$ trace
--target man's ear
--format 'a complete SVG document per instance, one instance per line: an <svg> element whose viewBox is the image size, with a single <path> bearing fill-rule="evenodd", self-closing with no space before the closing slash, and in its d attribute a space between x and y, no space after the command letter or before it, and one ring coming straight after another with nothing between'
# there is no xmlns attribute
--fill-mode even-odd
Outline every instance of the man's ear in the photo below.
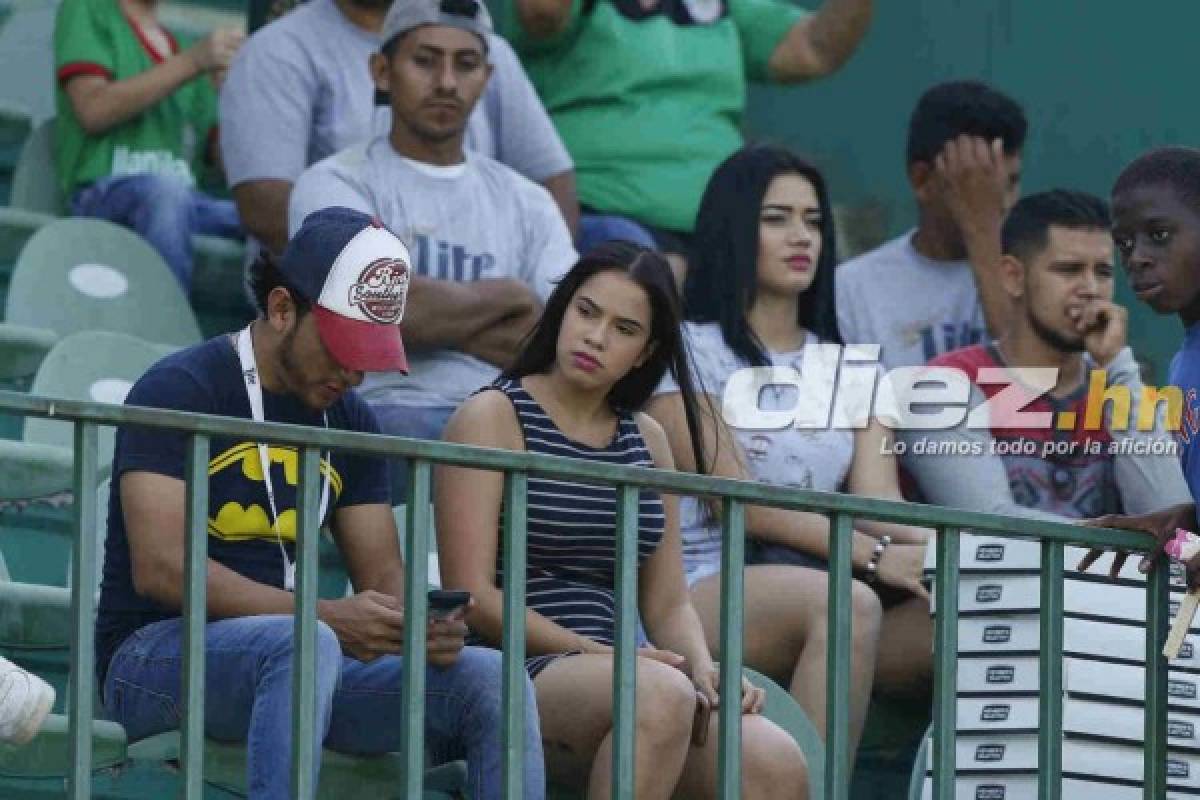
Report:
<svg viewBox="0 0 1200 800"><path fill-rule="evenodd" d="M1010 254L1006 254L1001 257L1000 265L1002 285L1011 298L1018 299L1025 295L1026 266L1020 260Z"/></svg>
<svg viewBox="0 0 1200 800"><path fill-rule="evenodd" d="M375 52L370 56L369 63L369 70L377 92L380 93L386 93L390 92L390 59L381 52Z"/></svg>
<svg viewBox="0 0 1200 800"><path fill-rule="evenodd" d="M907 172L910 185L916 198L923 203L928 202L938 176L933 163L922 161L917 161L908 165Z"/></svg>
<svg viewBox="0 0 1200 800"><path fill-rule="evenodd" d="M285 334L295 325L297 316L295 302L289 290L281 286L277 286L267 295L267 320L269 325L280 334Z"/></svg>

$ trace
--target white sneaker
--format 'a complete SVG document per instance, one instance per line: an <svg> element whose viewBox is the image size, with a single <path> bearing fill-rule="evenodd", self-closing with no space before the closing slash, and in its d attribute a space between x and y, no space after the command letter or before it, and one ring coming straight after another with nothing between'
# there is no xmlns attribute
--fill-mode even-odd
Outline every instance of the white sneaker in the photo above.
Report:
<svg viewBox="0 0 1200 800"><path fill-rule="evenodd" d="M55 697L55 690L41 678L0 657L0 741L16 744L25 744L35 736L53 705Z"/></svg>

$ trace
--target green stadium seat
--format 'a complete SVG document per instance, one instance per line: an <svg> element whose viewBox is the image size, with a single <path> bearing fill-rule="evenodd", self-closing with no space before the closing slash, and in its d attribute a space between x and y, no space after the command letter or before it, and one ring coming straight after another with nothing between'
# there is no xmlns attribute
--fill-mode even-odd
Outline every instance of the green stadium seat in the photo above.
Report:
<svg viewBox="0 0 1200 800"><path fill-rule="evenodd" d="M9 206L39 213L53 217L62 216L66 211L66 205L57 179L54 156L54 118L42 122L29 133L20 152L13 175Z"/></svg>
<svg viewBox="0 0 1200 800"><path fill-rule="evenodd" d="M7 299L5 322L0 325L0 378L19 378L36 357L36 349L50 339L85 330L120 331L148 341L182 347L200 341L201 335L196 320L179 286L157 252L131 231L99 219L59 219L38 229L22 251L12 277Z"/></svg>
<svg viewBox="0 0 1200 800"><path fill-rule="evenodd" d="M926 778L926 767L928 751L931 746L932 726L930 727L922 739L912 770L909 787L908 800L921 800Z"/></svg>

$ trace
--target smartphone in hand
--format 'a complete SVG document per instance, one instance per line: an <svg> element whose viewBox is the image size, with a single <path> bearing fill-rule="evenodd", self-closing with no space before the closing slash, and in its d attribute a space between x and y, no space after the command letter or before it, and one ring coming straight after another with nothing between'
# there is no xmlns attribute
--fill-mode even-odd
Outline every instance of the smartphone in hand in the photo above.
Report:
<svg viewBox="0 0 1200 800"><path fill-rule="evenodd" d="M470 592L463 590L430 589L427 596L428 611L430 620L443 619L452 616L467 606L471 598Z"/></svg>

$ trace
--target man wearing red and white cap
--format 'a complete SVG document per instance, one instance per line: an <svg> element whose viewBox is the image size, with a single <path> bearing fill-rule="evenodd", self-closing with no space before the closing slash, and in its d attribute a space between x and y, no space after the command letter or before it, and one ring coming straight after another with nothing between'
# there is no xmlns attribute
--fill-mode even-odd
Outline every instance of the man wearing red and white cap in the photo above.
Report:
<svg viewBox="0 0 1200 800"><path fill-rule="evenodd" d="M367 370L405 370L406 362L400 331L410 273L410 253L401 241L365 213L334 207L310 215L277 263L262 257L252 270L251 286L261 314L245 329L175 353L153 367L132 387L127 404L373 433L379 430L370 408L353 392ZM247 742L247 784L253 798L290 797L291 681L297 450L234 438L213 437L208 470L209 489L205 725L209 737ZM169 430L121 429L115 449L104 576L96 628L97 668L105 707L133 740L178 727L181 692L186 436ZM320 517L332 529L353 583L354 595L318 603L315 746L360 754L398 750L404 724L401 694L404 570L389 500L386 461L342 452L321 453ZM426 741L436 759L467 758L471 797L499 797L501 781L500 711L501 661L496 651L463 646L467 630L460 614L428 624ZM527 687L525 762L527 797L542 797L543 767L532 687Z"/></svg>

